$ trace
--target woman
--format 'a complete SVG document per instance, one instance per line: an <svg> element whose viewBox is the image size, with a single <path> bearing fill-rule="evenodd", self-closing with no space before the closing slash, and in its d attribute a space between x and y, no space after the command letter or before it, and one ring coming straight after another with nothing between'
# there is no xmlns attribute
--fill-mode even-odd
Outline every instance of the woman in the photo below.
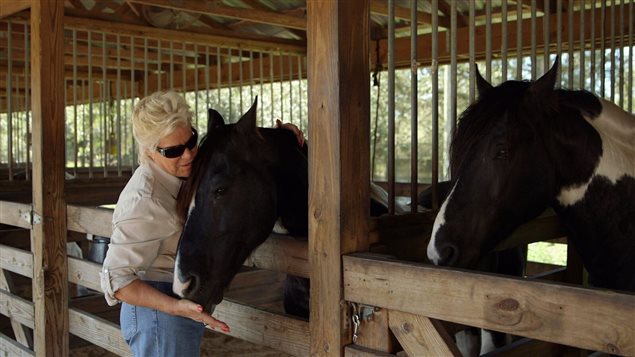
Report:
<svg viewBox="0 0 635 357"><path fill-rule="evenodd" d="M224 322L217 320L204 311L202 306L186 299L180 299L172 293L174 259L182 227L175 215L176 199L182 180L190 175L194 158L197 152L198 135L191 122L192 112L183 97L172 91L154 93L138 102L132 113L133 134L138 146L140 164L121 193L113 215L113 232L101 274L101 286L109 306L122 302L120 321L123 336L135 356L170 356L175 355L198 356L205 325L229 333L229 328ZM293 130L303 144L303 134L292 124L281 125L278 121L277 126Z"/></svg>

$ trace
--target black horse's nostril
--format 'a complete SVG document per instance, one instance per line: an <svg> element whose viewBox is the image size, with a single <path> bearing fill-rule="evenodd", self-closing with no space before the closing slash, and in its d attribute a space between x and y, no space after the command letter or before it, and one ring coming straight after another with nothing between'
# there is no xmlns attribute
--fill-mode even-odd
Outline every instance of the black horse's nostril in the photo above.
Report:
<svg viewBox="0 0 635 357"><path fill-rule="evenodd" d="M439 265L446 266L455 266L458 261L459 255L459 250L457 246L453 244L447 244L439 248L440 258Z"/></svg>
<svg viewBox="0 0 635 357"><path fill-rule="evenodd" d="M185 297L190 297L199 290L201 282L200 276L196 274L194 274L190 276L190 283L186 292L185 293Z"/></svg>

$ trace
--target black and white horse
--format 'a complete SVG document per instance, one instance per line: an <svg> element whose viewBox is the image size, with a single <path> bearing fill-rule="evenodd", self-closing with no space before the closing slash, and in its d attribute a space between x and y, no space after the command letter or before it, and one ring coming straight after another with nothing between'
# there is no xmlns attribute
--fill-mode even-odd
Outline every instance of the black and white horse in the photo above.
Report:
<svg viewBox="0 0 635 357"><path fill-rule="evenodd" d="M429 259L437 265L470 267L522 224L536 217L548 207L552 207L558 215L570 241L580 254L592 285L612 289L635 291L635 117L616 106L588 92L554 89L558 65L558 60L545 75L534 82L509 80L494 88L477 72L479 98L461 116L451 147L450 162L453 178L449 195L442 205L434 223L432 237L427 250Z"/></svg>

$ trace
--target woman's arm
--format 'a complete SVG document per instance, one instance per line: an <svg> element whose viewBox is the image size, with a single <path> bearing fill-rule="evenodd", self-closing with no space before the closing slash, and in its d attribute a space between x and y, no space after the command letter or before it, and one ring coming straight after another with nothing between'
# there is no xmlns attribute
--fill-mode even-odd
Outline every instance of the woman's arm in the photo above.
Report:
<svg viewBox="0 0 635 357"><path fill-rule="evenodd" d="M178 299L167 295L138 279L125 286L115 292L115 297L119 300L135 306L141 306L161 311L168 314L186 317L196 321L201 322L213 329L218 328L225 332L230 332L229 327L225 323L214 318L204 311L203 306L186 299Z"/></svg>

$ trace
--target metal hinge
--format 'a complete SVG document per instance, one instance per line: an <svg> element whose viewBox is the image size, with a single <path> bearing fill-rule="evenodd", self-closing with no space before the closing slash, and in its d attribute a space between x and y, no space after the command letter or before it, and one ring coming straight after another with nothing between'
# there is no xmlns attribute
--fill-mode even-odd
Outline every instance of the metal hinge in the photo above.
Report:
<svg viewBox="0 0 635 357"><path fill-rule="evenodd" d="M34 225L41 224L42 218L41 220L41 216L32 210L28 211L25 211L20 215L22 219L31 225Z"/></svg>

